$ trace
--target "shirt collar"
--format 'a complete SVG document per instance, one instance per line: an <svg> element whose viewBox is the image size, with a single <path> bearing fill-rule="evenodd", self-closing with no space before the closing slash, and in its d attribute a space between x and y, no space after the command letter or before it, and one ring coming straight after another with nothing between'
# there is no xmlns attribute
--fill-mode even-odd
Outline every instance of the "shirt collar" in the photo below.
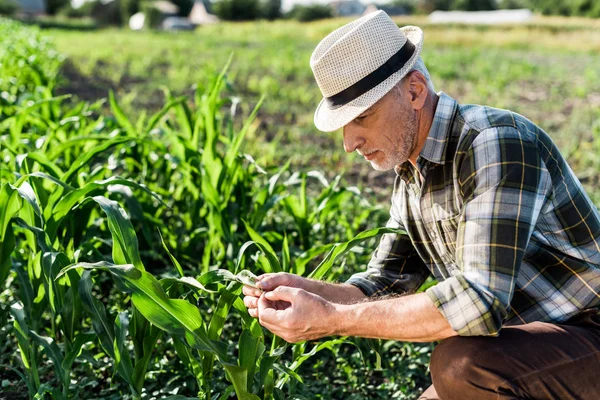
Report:
<svg viewBox="0 0 600 400"><path fill-rule="evenodd" d="M420 153L420 156L431 162L438 164L444 164L446 161L446 151L450 136L451 130L458 104L454 99L443 92L440 92L438 102L430 130L423 148Z"/></svg>
<svg viewBox="0 0 600 400"><path fill-rule="evenodd" d="M438 93L439 98L434 115L430 130L423 148L420 153L420 157L431 162L438 164L444 164L446 161L446 151L451 132L452 126L458 106L457 101L443 92ZM410 167L409 161L395 167L395 172L406 180Z"/></svg>

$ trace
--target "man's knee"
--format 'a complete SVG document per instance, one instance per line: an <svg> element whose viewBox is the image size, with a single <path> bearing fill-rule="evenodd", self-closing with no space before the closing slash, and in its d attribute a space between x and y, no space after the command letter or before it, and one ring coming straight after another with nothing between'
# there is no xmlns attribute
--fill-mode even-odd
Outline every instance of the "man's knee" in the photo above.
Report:
<svg viewBox="0 0 600 400"><path fill-rule="evenodd" d="M458 399L465 400L470 392L483 388L494 382L485 382L490 379L484 371L489 370L485 365L491 361L487 345L479 337L452 337L441 342L434 350L431 358L430 367L433 384L441 399L447 400Z"/></svg>

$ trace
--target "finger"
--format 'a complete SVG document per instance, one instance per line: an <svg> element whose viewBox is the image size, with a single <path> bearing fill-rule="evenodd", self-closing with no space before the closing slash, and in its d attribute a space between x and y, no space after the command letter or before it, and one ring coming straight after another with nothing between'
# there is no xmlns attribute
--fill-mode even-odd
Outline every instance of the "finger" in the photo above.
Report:
<svg viewBox="0 0 600 400"><path fill-rule="evenodd" d="M257 308L250 308L249 307L248 312L251 317L257 318L259 316Z"/></svg>
<svg viewBox="0 0 600 400"><path fill-rule="evenodd" d="M258 306L258 297L249 296L245 296L243 300L246 307L250 309L251 308L257 308Z"/></svg>
<svg viewBox="0 0 600 400"><path fill-rule="evenodd" d="M257 280L261 281L262 280L266 278L270 277L274 275L277 275L277 273L265 273L257 276Z"/></svg>
<svg viewBox="0 0 600 400"><path fill-rule="evenodd" d="M258 289L254 288L250 286L244 285L242 291L244 295L249 296L253 296L257 298L262 294L262 291Z"/></svg>
<svg viewBox="0 0 600 400"><path fill-rule="evenodd" d="M278 287L283 286L287 286L291 283L290 279L289 274L283 273L272 273L261 276L262 278L258 283L258 287L263 290L273 290Z"/></svg>
<svg viewBox="0 0 600 400"><path fill-rule="evenodd" d="M278 310L271 301L265 298L265 294L258 299L258 303L257 307L261 320L261 325L263 321L267 322L271 324L276 324L276 322L279 318L278 313L284 312Z"/></svg>
<svg viewBox="0 0 600 400"><path fill-rule="evenodd" d="M295 288L284 286L278 286L275 290L265 293L264 296L267 300L274 301L285 301L293 304L295 300L296 301L303 291L302 289Z"/></svg>

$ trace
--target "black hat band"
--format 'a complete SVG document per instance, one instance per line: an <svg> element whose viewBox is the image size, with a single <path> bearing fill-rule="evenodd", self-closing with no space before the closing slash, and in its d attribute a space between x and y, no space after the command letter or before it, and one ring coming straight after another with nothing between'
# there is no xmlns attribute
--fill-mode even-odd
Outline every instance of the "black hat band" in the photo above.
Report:
<svg viewBox="0 0 600 400"><path fill-rule="evenodd" d="M413 55L416 48L414 44L407 39L407 40L400 50L392 56L383 64L371 73L347 88L336 94L325 99L330 109L337 109L347 104L377 86L403 67Z"/></svg>

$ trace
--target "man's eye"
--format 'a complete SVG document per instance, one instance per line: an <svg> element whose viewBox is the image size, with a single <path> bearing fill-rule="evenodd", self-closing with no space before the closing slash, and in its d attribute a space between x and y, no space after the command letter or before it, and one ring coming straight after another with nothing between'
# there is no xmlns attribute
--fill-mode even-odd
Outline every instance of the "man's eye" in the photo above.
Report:
<svg viewBox="0 0 600 400"><path fill-rule="evenodd" d="M364 116L359 116L355 118L356 121L360 121L359 122L364 120L367 116L368 115L362 115Z"/></svg>

